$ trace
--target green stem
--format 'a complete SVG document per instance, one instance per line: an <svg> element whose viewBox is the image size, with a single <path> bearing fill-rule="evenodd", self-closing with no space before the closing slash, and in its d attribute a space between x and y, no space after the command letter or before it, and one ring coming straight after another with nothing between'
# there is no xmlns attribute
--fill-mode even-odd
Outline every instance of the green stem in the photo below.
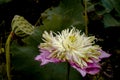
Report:
<svg viewBox="0 0 120 80"><path fill-rule="evenodd" d="M70 70L70 65L67 61L67 75L66 80L69 80Z"/></svg>
<svg viewBox="0 0 120 80"><path fill-rule="evenodd" d="M41 16L40 16L35 24L35 28L40 22Z"/></svg>
<svg viewBox="0 0 120 80"><path fill-rule="evenodd" d="M6 55L6 68L8 80L11 80L10 71L10 44L12 36L13 33L11 32L8 37L5 45Z"/></svg>
<svg viewBox="0 0 120 80"><path fill-rule="evenodd" d="M88 25L88 21L87 8L87 2L88 1L84 0L85 10L85 32L87 36L88 34L88 28L87 23Z"/></svg>

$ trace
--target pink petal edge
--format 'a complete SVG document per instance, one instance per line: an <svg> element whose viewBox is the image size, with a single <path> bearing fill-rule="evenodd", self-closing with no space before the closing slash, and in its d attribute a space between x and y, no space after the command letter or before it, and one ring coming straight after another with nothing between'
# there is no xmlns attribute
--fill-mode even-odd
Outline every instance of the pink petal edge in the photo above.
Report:
<svg viewBox="0 0 120 80"><path fill-rule="evenodd" d="M36 60L42 63L40 64L43 65L44 65L50 62L56 63L61 62L59 59L53 58L49 58L47 57L51 54L50 53L49 51L44 49L40 49L41 53L41 54L36 56L35 59Z"/></svg>
<svg viewBox="0 0 120 80"><path fill-rule="evenodd" d="M83 68L82 70L79 66L78 68L78 64L77 66L76 63L72 62L70 62L71 66L77 70L79 72L80 72L83 77L85 77L87 73L93 75L97 74L100 70L100 68L99 64L95 63L88 63L88 66Z"/></svg>
<svg viewBox="0 0 120 80"><path fill-rule="evenodd" d="M101 54L99 57L100 59L105 58L107 58L111 56L111 55L102 50L100 50Z"/></svg>

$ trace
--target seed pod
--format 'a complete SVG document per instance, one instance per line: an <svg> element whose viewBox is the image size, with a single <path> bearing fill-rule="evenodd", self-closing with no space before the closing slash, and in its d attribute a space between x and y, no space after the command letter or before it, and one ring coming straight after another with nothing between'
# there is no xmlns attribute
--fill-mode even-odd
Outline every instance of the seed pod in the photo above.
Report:
<svg viewBox="0 0 120 80"><path fill-rule="evenodd" d="M34 30L34 26L27 21L24 17L17 15L16 14L12 20L12 23L11 24L12 30L15 34L16 36L23 37L28 36L32 34Z"/></svg>

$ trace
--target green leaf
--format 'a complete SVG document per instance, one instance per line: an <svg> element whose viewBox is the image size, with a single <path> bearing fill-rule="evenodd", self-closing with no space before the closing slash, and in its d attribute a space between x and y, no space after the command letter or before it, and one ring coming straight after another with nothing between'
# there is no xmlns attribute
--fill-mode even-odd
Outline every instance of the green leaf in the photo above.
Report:
<svg viewBox="0 0 120 80"><path fill-rule="evenodd" d="M109 14L105 14L104 17L103 22L105 26L106 27L119 26L120 26L120 23L113 17Z"/></svg>
<svg viewBox="0 0 120 80"><path fill-rule="evenodd" d="M112 0L101 0L102 3L106 10L106 12L108 12L112 11L114 7L111 1Z"/></svg>
<svg viewBox="0 0 120 80"><path fill-rule="evenodd" d="M46 14L44 15L48 16L43 22L44 25L43 26L39 26L41 27L45 26L44 27L45 30L49 30L53 29L52 30L54 29L55 31L64 29L71 26L71 25L76 26L80 29L82 29L83 31L84 27L84 23L83 10L83 6L81 5L81 1L79 0L72 0L74 1L70 0L62 0L59 6L54 8L48 9L43 13L41 14Z"/></svg>
<svg viewBox="0 0 120 80"><path fill-rule="evenodd" d="M120 0L110 0L112 3L115 9L119 14L120 16Z"/></svg>

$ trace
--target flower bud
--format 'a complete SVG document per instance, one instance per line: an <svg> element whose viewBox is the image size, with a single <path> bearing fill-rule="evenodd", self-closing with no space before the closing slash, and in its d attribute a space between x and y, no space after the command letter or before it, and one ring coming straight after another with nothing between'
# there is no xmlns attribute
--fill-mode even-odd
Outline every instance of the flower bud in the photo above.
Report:
<svg viewBox="0 0 120 80"><path fill-rule="evenodd" d="M27 21L24 17L17 15L16 14L12 20L12 23L11 24L12 30L15 34L16 36L23 37L28 36L32 34L34 30L34 26Z"/></svg>

